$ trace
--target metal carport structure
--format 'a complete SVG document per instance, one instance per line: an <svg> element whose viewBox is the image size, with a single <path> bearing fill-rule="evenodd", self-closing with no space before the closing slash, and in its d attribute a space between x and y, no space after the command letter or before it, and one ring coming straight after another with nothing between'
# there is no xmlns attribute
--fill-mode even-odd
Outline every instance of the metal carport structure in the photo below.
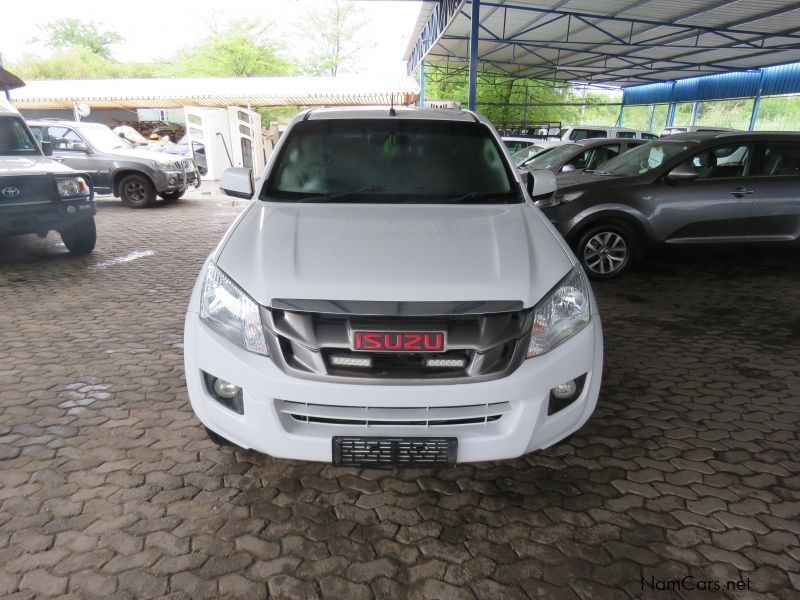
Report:
<svg viewBox="0 0 800 600"><path fill-rule="evenodd" d="M407 51L409 73L423 68L423 61L434 64L469 66L470 80L469 108L475 109L475 88L478 67L515 76L627 87L730 72L746 72L763 67L800 61L800 4L779 0L718 0L704 1L680 0L604 0L598 10L598 3L587 0L435 0L424 4Z"/></svg>

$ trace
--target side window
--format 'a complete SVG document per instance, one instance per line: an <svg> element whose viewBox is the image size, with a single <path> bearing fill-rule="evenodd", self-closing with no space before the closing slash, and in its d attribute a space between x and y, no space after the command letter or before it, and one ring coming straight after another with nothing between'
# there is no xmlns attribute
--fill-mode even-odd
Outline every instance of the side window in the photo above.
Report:
<svg viewBox="0 0 800 600"><path fill-rule="evenodd" d="M750 174L751 154L749 145L729 145L713 147L697 154L687 162L700 173L698 179L714 179L736 177L742 177Z"/></svg>
<svg viewBox="0 0 800 600"><path fill-rule="evenodd" d="M600 146L593 149L594 151L583 168L588 169L594 169L605 162L618 155L621 147L618 143L613 145Z"/></svg>
<svg viewBox="0 0 800 600"><path fill-rule="evenodd" d="M71 144L81 144L84 142L74 130L64 127L52 126L48 128L48 134L53 143L53 148L57 150L71 150Z"/></svg>
<svg viewBox="0 0 800 600"><path fill-rule="evenodd" d="M652 140L660 138L659 137L659 136L654 134L648 133L644 133L641 135L642 139L648 140Z"/></svg>
<svg viewBox="0 0 800 600"><path fill-rule="evenodd" d="M44 134L43 127L39 126L30 126L31 131L36 139L40 144L44 139Z"/></svg>
<svg viewBox="0 0 800 600"><path fill-rule="evenodd" d="M796 176L800 175L800 147L794 144L777 142L766 143L763 171L762 174L769 176Z"/></svg>
<svg viewBox="0 0 800 600"><path fill-rule="evenodd" d="M636 132L619 131L615 134L617 138L632 139L636 137Z"/></svg>
<svg viewBox="0 0 800 600"><path fill-rule="evenodd" d="M570 139L574 141L583 139L596 138L603 138L607 137L607 132L604 130L578 129L574 129L570 135Z"/></svg>

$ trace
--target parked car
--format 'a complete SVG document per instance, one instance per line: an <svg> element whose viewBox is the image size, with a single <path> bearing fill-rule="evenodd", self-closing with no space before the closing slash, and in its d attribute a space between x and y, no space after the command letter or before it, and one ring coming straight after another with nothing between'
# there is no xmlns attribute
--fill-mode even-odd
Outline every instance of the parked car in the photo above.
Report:
<svg viewBox="0 0 800 600"><path fill-rule="evenodd" d="M120 198L125 205L135 208L150 206L155 202L157 195L165 200L174 201L182 197L189 186L199 186L200 179L193 159L142 149L134 148L105 125L93 123L42 119L27 121L37 139L51 143L53 147L53 159L62 161L65 165L90 174L96 194L112 194Z"/></svg>
<svg viewBox="0 0 800 600"><path fill-rule="evenodd" d="M742 130L729 128L709 126L671 126L663 130L660 137L664 137L680 133L709 132L737 132Z"/></svg>
<svg viewBox="0 0 800 600"><path fill-rule="evenodd" d="M557 138L564 141L576 141L584 139L597 138L643 139L648 140L658 139L657 135L649 132L627 128L617 127L589 126L584 126L564 125L558 133Z"/></svg>
<svg viewBox="0 0 800 600"><path fill-rule="evenodd" d="M552 141L543 141L541 142L527 147L516 152L511 155L511 160L514 165L518 166L532 158L550 150L550 149L564 144L568 142Z"/></svg>
<svg viewBox="0 0 800 600"><path fill-rule="evenodd" d="M23 119L0 91L0 236L34 234L44 237L52 229L59 233L66 248L73 254L85 254L93 251L96 241L96 231L94 217L96 211L90 177L48 158L50 148L48 144L44 144L45 151L40 147Z"/></svg>
<svg viewBox="0 0 800 600"><path fill-rule="evenodd" d="M800 234L800 133L695 132L674 135L636 148L601 165L593 173L571 173L558 176L558 191L537 203L558 228L575 251L584 267L593 278L609 278L622 274L649 244L709 244L749 242L797 242Z"/></svg>
<svg viewBox="0 0 800 600"><path fill-rule="evenodd" d="M503 136L502 139L503 143L508 150L509 154L512 155L519 151L536 145L540 140L536 138L520 136Z"/></svg>
<svg viewBox="0 0 800 600"><path fill-rule="evenodd" d="M431 466L509 458L552 445L581 427L596 407L602 369L602 333L595 301L580 264L530 198L551 194L556 176L545 170L523 178L516 172L490 122L470 112L391 108L306 110L294 119L276 147L274 158L255 188L250 169L227 169L219 185L228 195L252 199L202 268L189 303L184 332L186 379L192 408L215 442L233 444L275 456L355 466L376 465Z"/></svg>
<svg viewBox="0 0 800 600"><path fill-rule="evenodd" d="M546 169L556 173L588 170L592 170L608 160L631 149L647 143L647 140L635 139L605 138L582 139L573 143L565 143L520 162L517 167L520 171L525 172L540 169Z"/></svg>

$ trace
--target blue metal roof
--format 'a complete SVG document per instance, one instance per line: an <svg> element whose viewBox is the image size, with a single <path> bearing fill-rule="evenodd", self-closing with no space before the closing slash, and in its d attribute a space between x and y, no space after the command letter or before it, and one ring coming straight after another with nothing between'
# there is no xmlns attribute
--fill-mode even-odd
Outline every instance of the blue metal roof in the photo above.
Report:
<svg viewBox="0 0 800 600"><path fill-rule="evenodd" d="M623 105L637 105L755 97L760 93L764 95L772 95L800 93L800 63L793 63L754 70L726 73L693 78L628 87L623 90Z"/></svg>

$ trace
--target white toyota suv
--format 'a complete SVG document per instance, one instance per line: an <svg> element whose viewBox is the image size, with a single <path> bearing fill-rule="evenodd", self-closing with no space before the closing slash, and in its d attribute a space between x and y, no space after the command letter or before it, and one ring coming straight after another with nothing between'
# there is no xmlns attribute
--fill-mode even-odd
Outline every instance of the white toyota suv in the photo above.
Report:
<svg viewBox="0 0 800 600"><path fill-rule="evenodd" d="M554 444L583 426L596 406L602 373L602 329L592 291L578 261L531 199L554 191L554 175L542 170L523 180L508 160L499 137L487 120L468 111L371 108L310 110L296 117L279 143L261 180L254 187L249 169L228 169L219 186L230 195L252 199L201 269L186 316L184 345L187 386L193 409L216 443L230 443L274 456L354 466L436 466L516 457Z"/></svg>

